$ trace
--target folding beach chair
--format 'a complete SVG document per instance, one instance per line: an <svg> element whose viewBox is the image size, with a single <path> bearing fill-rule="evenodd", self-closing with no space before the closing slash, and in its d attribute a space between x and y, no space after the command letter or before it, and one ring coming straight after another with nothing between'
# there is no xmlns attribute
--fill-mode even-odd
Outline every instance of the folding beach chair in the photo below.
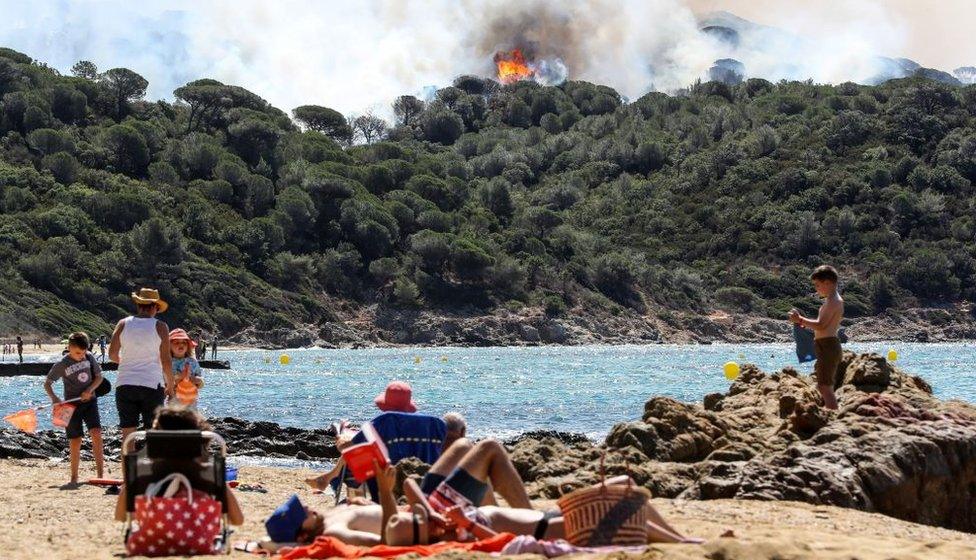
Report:
<svg viewBox="0 0 976 560"><path fill-rule="evenodd" d="M391 463L395 464L406 458L415 457L428 464L433 464L440 456L447 430L445 422L441 418L420 413L386 412L373 419L371 423L386 445ZM356 487L356 483L345 470L332 482L338 505L342 486ZM367 485L371 499L378 501L378 490L374 480L368 480ZM365 435L360 431L352 440L353 445L365 442Z"/></svg>
<svg viewBox="0 0 976 560"><path fill-rule="evenodd" d="M228 500L226 482L226 443L222 437L212 431L182 430L150 430L131 433L123 443L123 482L126 492L126 517L125 542L133 533L133 523L137 497L146 493L150 486L177 472L188 479L193 490L199 490L213 497L221 505L219 534L213 545L213 551L227 551L229 529L228 518ZM134 451L136 443L143 439L146 444L138 451Z"/></svg>

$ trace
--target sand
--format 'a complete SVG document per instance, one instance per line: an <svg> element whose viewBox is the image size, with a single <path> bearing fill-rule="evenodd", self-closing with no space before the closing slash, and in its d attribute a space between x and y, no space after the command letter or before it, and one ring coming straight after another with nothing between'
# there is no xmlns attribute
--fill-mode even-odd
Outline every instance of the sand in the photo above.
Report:
<svg viewBox="0 0 976 560"><path fill-rule="evenodd" d="M640 558L657 559L780 559L784 560L825 559L944 559L976 558L976 535L908 523L880 515L842 509L788 502L762 502L723 500L702 502L656 499L653 503L681 531L708 539L705 545L654 545ZM68 466L64 461L0 460L0 559L33 558L117 558L124 553L121 524L112 520L115 496L106 495L103 488L85 485L75 489L61 488L68 479ZM263 518L290 494L297 492L306 504L326 510L332 502L331 496L311 494L302 481L309 471L241 466L239 477L242 483L261 483L269 493L237 492L247 521L231 536L231 543L263 537ZM91 463L82 463L82 479L94 475ZM119 476L117 465L112 465L108 476ZM731 528L736 538L719 537ZM232 552L232 557L252 557L241 552Z"/></svg>

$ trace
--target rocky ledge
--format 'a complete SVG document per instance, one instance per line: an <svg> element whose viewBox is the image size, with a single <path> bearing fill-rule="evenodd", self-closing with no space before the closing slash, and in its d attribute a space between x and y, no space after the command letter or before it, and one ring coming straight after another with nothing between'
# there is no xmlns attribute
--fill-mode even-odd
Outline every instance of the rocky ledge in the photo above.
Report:
<svg viewBox="0 0 976 560"><path fill-rule="evenodd" d="M727 393L706 395L703 405L686 404L660 396L647 401L641 420L616 424L602 445L584 442L568 443L554 438L524 439L512 447L513 459L534 496L550 498L598 480L603 457L606 476L627 473L658 496L701 500L718 499L789 500L877 512L910 521L976 533L976 407L960 402L944 402L933 397L931 388L923 379L900 371L879 355L845 353L837 386L840 410L830 413L816 404L819 397L813 379L788 367L774 374L747 365Z"/></svg>
<svg viewBox="0 0 976 560"><path fill-rule="evenodd" d="M641 314L629 309L616 310L575 308L557 316L549 316L541 309L528 307L513 311L501 309L489 314L472 309L469 313L422 310L407 310L372 306L346 312L323 324L267 330L250 327L231 338L230 342L247 346L284 348L292 347L459 346L504 346L678 343L743 342L750 343L787 342L792 340L792 330L787 321L754 314L730 313L718 310L708 313L650 309ZM876 316L844 319L848 334L854 341L896 340L918 342L954 341L976 339L976 309L967 304L938 308L891 310Z"/></svg>
<svg viewBox="0 0 976 560"><path fill-rule="evenodd" d="M334 444L336 435L332 429L304 429L282 426L272 422L253 422L229 417L220 419L214 418L209 419L212 429L226 439L229 454L270 458L296 458L302 460L328 460L340 457ZM34 434L27 434L5 427L0 432L0 458L68 458L63 431L41 431ZM114 427L103 428L106 457L117 460L120 450L120 439L118 430ZM90 442L86 436L83 446L83 456L90 460Z"/></svg>

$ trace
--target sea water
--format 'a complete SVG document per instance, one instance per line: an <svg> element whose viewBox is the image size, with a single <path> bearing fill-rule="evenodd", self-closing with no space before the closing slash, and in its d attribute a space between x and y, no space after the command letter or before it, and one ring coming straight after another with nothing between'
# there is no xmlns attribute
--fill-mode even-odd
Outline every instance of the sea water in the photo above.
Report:
<svg viewBox="0 0 976 560"><path fill-rule="evenodd" d="M730 383L723 375L724 362L753 363L770 373L790 364L803 373L812 372L812 363L798 365L792 344L715 344L711 345L662 345L464 348L298 349L283 351L221 351L217 358L231 361L232 370L204 370L206 385L200 392L200 409L208 416L270 421L303 428L324 427L339 419L366 422L378 412L372 400L394 379L409 381L419 410L437 415L453 410L467 417L470 436L507 438L529 430L554 430L583 433L594 439L602 438L616 422L641 418L644 402L656 395L699 404L705 394L726 391ZM957 398L976 403L976 345L969 343L925 344L889 343L849 344L848 349L886 354L890 348L898 351L898 367L929 380L939 398ZM5 414L29 405L46 403L42 377L0 378L0 413ZM102 423L112 426L118 422L113 397L100 399ZM40 414L40 429L50 429L50 414ZM115 383L115 372L106 372L106 377ZM288 365L281 364L283 354L290 358Z"/></svg>

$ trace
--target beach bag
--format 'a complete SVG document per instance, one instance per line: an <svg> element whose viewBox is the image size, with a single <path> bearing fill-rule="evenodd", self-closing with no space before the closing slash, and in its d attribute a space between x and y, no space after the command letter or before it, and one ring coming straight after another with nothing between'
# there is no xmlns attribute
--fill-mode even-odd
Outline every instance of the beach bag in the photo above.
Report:
<svg viewBox="0 0 976 560"><path fill-rule="evenodd" d="M220 502L205 493L193 490L186 476L179 473L173 473L148 487L145 494L135 497L135 521L138 528L127 538L126 549L130 556L142 556L203 555L216 553L215 541L220 531L222 511ZM176 495L180 489L186 490L184 494Z"/></svg>
<svg viewBox="0 0 976 560"><path fill-rule="evenodd" d="M601 482L594 486L577 490L561 497L557 502L564 518L566 538L573 545L585 547L610 546L638 546L647 544L647 502L651 495L646 489L636 486L629 476L626 484L605 484L604 459L601 457Z"/></svg>

